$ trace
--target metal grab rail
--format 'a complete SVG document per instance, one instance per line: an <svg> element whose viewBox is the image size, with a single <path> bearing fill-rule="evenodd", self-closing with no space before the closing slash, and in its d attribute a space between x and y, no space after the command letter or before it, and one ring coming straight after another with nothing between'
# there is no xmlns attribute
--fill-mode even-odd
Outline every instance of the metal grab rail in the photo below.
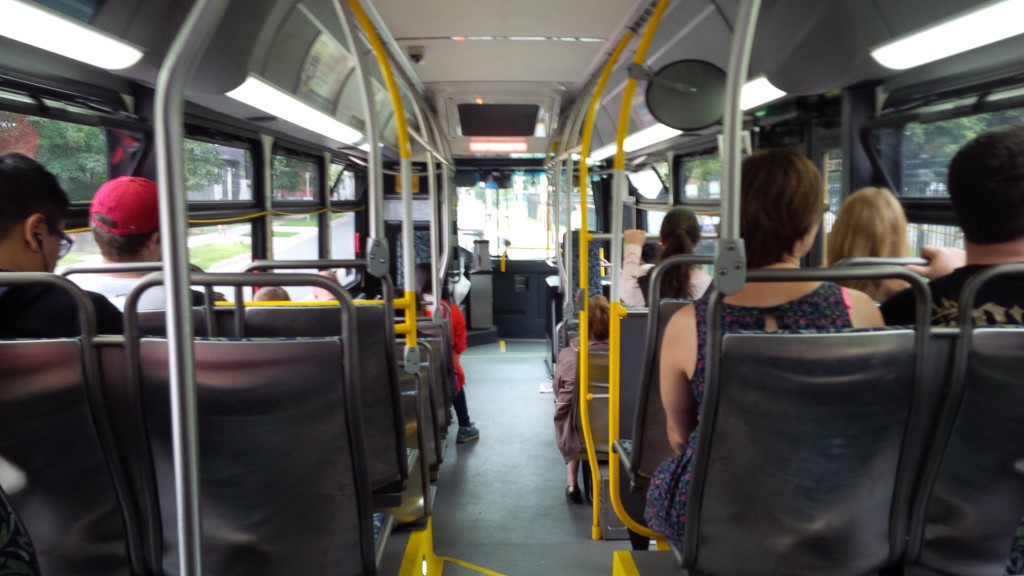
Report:
<svg viewBox="0 0 1024 576"><path fill-rule="evenodd" d="M197 0L192 6L185 21L173 40L158 73L155 92L155 135L158 181L162 183L159 189L160 226L163 236L162 257L168 280L167 310L169 373L170 381L175 383L170 393L176 493L178 510L179 564L182 573L190 576L202 574L201 547L201 516L199 502L198 442L196 428L196 407L192 316L186 312L191 306L189 299L189 266L184 224L187 220L183 151L184 131L184 100L186 85L213 36L229 4L229 0ZM159 571L160 560L150 558L150 563Z"/></svg>

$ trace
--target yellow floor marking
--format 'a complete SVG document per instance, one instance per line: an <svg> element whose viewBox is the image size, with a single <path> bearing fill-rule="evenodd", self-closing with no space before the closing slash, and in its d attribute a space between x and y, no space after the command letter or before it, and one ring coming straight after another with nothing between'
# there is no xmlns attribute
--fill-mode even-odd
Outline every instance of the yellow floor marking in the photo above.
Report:
<svg viewBox="0 0 1024 576"><path fill-rule="evenodd" d="M499 340L499 348L502 353L506 352L506 344L504 340Z"/></svg>

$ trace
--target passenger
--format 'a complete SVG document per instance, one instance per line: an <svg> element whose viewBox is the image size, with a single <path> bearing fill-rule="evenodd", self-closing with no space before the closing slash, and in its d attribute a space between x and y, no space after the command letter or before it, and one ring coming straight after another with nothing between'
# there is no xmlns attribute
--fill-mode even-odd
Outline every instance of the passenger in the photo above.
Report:
<svg viewBox="0 0 1024 576"><path fill-rule="evenodd" d="M74 242L62 231L65 224L65 213L71 202L55 177L36 161L17 153L0 154L0 272L52 272L60 258L67 254ZM64 290L55 286L0 286L0 338L36 338L73 337L81 334L77 307L71 296ZM98 333L119 334L123 331L121 313L102 295L88 292L95 309Z"/></svg>
<svg viewBox="0 0 1024 576"><path fill-rule="evenodd" d="M845 200L829 236L827 248L827 261L830 266L848 258L861 257L905 257L908 253L906 237L907 221L901 205L892 192L885 188L866 187L857 191ZM881 301L909 286L907 282L899 279L879 280L851 280L838 283L864 292L876 301Z"/></svg>
<svg viewBox="0 0 1024 576"><path fill-rule="evenodd" d="M698 415L704 392L707 297L681 309L668 321L661 349L660 388L667 419L667 436L677 455L663 462L652 477L645 513L648 526L678 546L682 546L686 517L686 500L692 471L690 466L697 438ZM742 170L740 226L747 250L749 268L795 269L812 246L822 215L822 183L817 168L807 159L794 151L779 149L756 153L744 160ZM823 282L790 282L786 283L749 283L737 293L725 297L722 313L724 331L751 330L834 330L852 327L873 327L882 325L881 315L873 301L864 293Z"/></svg>
<svg viewBox="0 0 1024 576"><path fill-rule="evenodd" d="M333 293L326 289L318 286L313 286L310 297L311 300L325 302L337 301L337 297ZM330 270L322 270L317 273L319 275L329 279L340 286L341 284L334 272Z"/></svg>
<svg viewBox="0 0 1024 576"><path fill-rule="evenodd" d="M577 503L582 503L582 496L577 484L579 464L578 456L582 445L576 431L572 409L572 400L576 382L580 343L578 338L571 340L570 345L561 350L557 359L553 379L553 389L555 396L555 408L554 421L556 442L566 464L566 498ZM596 295L589 298L588 317L589 336L588 347L590 352L608 352L610 305L604 296Z"/></svg>
<svg viewBox="0 0 1024 576"><path fill-rule="evenodd" d="M458 306L451 301L451 292L446 282L442 289L442 314L447 314L451 332L452 360L456 378L456 390L452 400L458 424L456 443L468 442L479 438L479 431L469 416L465 390L465 375L458 358L467 348L467 331L465 318ZM434 305L433 283L429 264L419 264L416 268L417 283L421 286L421 296L425 313L429 316Z"/></svg>
<svg viewBox="0 0 1024 576"><path fill-rule="evenodd" d="M291 299L289 293L283 288L279 286L265 286L260 288L254 293L253 298L254 301L290 301Z"/></svg>
<svg viewBox="0 0 1024 576"><path fill-rule="evenodd" d="M939 326L956 326L958 322L960 292L970 277L987 266L1000 264L1024 262L1024 127L1019 125L987 132L968 142L954 157L948 170L948 188L954 211L964 235L966 251L966 265L928 283L932 296L932 324ZM1024 324L1024 277L1002 277L990 282L979 292L972 314L975 324ZM911 324L914 320L914 296L909 289L895 295L883 304L882 311L887 323L891 325Z"/></svg>
<svg viewBox="0 0 1024 576"><path fill-rule="evenodd" d="M657 258L657 262L678 254L693 254L701 239L701 227L695 214L685 207L675 207L666 214L659 231L661 251ZM641 230L630 230L623 233L625 243L621 280L620 297L624 305L642 307L646 305L647 295L646 284L649 279L639 266L639 258L647 235ZM703 296L711 282L710 276L699 267L691 265L676 268L663 278L661 297L666 298L693 299Z"/></svg>
<svg viewBox="0 0 1024 576"><path fill-rule="evenodd" d="M100 250L103 264L134 263L152 263L161 261L158 196L157 183L142 177L122 176L104 183L94 195L89 211L93 237ZM122 311L129 292L147 272L123 272L118 273L74 274L68 278L83 288L103 294ZM164 286L155 286L146 290L138 300L137 310L164 310L167 306L167 294ZM202 292L192 291L192 306L201 306L205 302Z"/></svg>

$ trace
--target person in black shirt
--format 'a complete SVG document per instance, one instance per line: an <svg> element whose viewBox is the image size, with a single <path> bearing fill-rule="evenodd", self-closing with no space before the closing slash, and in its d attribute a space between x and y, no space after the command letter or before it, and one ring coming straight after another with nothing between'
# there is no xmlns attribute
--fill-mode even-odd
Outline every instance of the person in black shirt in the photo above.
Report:
<svg viewBox="0 0 1024 576"><path fill-rule="evenodd" d="M948 173L948 188L953 207L965 238L966 265L929 283L933 301L932 324L942 326L957 325L958 303L962 287L972 275L987 266L1009 263L1024 262L1024 126L1013 126L984 133L966 144L953 158ZM1024 324L1024 277L1000 277L986 284L978 295L972 315L976 324ZM906 325L914 322L914 298L909 289L894 295L882 305L881 309L887 325Z"/></svg>
<svg viewBox="0 0 1024 576"><path fill-rule="evenodd" d="M2 272L52 272L58 260L70 250L73 242L63 231L69 199L55 177L36 161L17 153L0 154L0 338L29 338L72 337L81 334L77 307L71 295L63 289L47 285L29 286L3 286ZM98 333L122 333L122 315L108 300L99 294L87 293L95 307Z"/></svg>

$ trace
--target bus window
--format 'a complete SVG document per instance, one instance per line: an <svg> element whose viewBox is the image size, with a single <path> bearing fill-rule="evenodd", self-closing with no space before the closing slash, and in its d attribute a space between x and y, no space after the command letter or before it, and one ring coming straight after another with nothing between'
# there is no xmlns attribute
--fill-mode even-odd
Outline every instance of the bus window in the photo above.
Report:
<svg viewBox="0 0 1024 576"><path fill-rule="evenodd" d="M330 259L356 259L356 222L355 213L351 212L331 213L331 246ZM359 279L359 270L353 269L345 269L343 273L339 273L339 280L346 286L350 285Z"/></svg>
<svg viewBox="0 0 1024 576"><path fill-rule="evenodd" d="M252 261L251 252L252 248L251 225L247 222L192 227L188 231L189 262L208 272L240 272Z"/></svg>
<svg viewBox="0 0 1024 576"><path fill-rule="evenodd" d="M704 200L720 198L721 186L721 160L717 154L710 156L687 158L680 163L679 180L679 187L682 191L685 200Z"/></svg>
<svg viewBox="0 0 1024 576"><path fill-rule="evenodd" d="M927 123L910 122L903 129L902 182L901 197L948 197L946 182L948 165L959 148L979 134L998 127L1024 123L1024 110L1012 109Z"/></svg>
<svg viewBox="0 0 1024 576"><path fill-rule="evenodd" d="M252 187L253 163L251 150L189 139L184 140L184 158L187 201L251 201L253 197Z"/></svg>
<svg viewBox="0 0 1024 576"><path fill-rule="evenodd" d="M272 229L273 259L278 260L313 260L319 258L318 225L320 216L316 214L279 214L274 216Z"/></svg>
<svg viewBox="0 0 1024 576"><path fill-rule="evenodd" d="M826 236L830 233L843 201L842 196L843 154L842 149L833 149L826 152L823 161L827 197L826 201L828 205L823 218L823 231Z"/></svg>
<svg viewBox="0 0 1024 576"><path fill-rule="evenodd" d="M518 171L499 175L487 174L484 179L472 186L457 187L458 207L459 245L472 252L474 240L489 240L491 253L496 256L504 251L504 241L509 241L508 256L514 259L543 259L553 255L553 247L547 245L547 227L549 215L549 203L547 177L545 173L538 171ZM591 194L589 203L591 230L597 223ZM578 198L574 197L574 223L578 226Z"/></svg>
<svg viewBox="0 0 1024 576"><path fill-rule="evenodd" d="M97 189L108 179L107 136L104 130L98 127L30 116L0 110L0 153L18 152L38 161L56 176L62 187L68 194L72 202L88 203Z"/></svg>
<svg viewBox="0 0 1024 576"><path fill-rule="evenodd" d="M273 201L315 201L320 199L320 171L313 161L275 154L273 158Z"/></svg>
<svg viewBox="0 0 1024 576"><path fill-rule="evenodd" d="M922 246L964 248L963 235L958 226L924 224L916 223L909 223L907 231L907 241L910 255L918 255Z"/></svg>
<svg viewBox="0 0 1024 576"><path fill-rule="evenodd" d="M333 163L330 165L331 199L332 202L351 202L359 199L357 194L356 187L355 175L350 171L345 170L343 165Z"/></svg>

